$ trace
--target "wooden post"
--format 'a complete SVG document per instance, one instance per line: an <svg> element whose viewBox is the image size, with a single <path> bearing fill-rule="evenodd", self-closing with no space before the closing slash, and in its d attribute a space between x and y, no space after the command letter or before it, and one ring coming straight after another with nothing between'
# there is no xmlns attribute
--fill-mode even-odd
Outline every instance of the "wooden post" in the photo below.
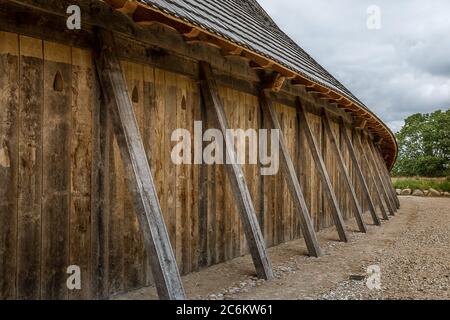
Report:
<svg viewBox="0 0 450 320"><path fill-rule="evenodd" d="M325 129L326 134L327 134L331 142L331 149L334 151L338 158L338 165L340 169L343 179L351 196L352 203L354 208L354 212L357 223L361 232L366 233L367 229L364 222L362 217L363 213L360 205L353 185L341 151L337 143L337 141L330 124L330 120L326 110L323 110L323 122ZM345 126L342 130L346 130Z"/></svg>
<svg viewBox="0 0 450 320"><path fill-rule="evenodd" d="M321 251L314 228L312 224L308 208L306 204L301 186L297 176L293 162L288 150L278 117L267 92L262 91L260 99L265 116L269 119L273 129L279 130L280 133L279 138L282 171L284 176L293 200L295 210L300 222L303 235L310 255L317 257L321 256Z"/></svg>
<svg viewBox="0 0 450 320"><path fill-rule="evenodd" d="M366 152L363 152L373 176L376 184L377 184L380 194L383 198L387 208L391 216L396 215L392 205L391 201L388 195L383 182L381 178L380 173L372 155L371 150L369 146L365 146L363 138L357 137L358 141L360 144L362 150L366 150Z"/></svg>
<svg viewBox="0 0 450 320"><path fill-rule="evenodd" d="M385 220L389 220L389 218L385 209L378 184L377 185L376 175L371 166L369 162L364 149L361 143L361 141L358 135L356 133L355 138L356 144L362 155L362 159L365 166L369 168L369 172L370 178L375 188L377 198L382 215Z"/></svg>
<svg viewBox="0 0 450 320"><path fill-rule="evenodd" d="M369 157L372 161L373 167L379 179L380 184L382 188L383 194L384 192L385 201L388 205L391 215L395 215L395 213L397 209L396 205L391 193L390 192L388 184L387 186L382 172L382 168L379 167L379 163L375 157L373 150L372 152L372 147L370 142L370 138L366 136L365 139L367 145L368 155Z"/></svg>
<svg viewBox="0 0 450 320"><path fill-rule="evenodd" d="M372 142L371 144L373 152L381 168L381 171L384 176L387 186L391 193L395 203L397 209L400 209L400 203L397 195L391 180L391 176L389 172L385 162L382 158L380 150L376 147L374 143Z"/></svg>
<svg viewBox="0 0 450 320"><path fill-rule="evenodd" d="M326 195L330 201L332 206L332 212L334 221L341 241L348 242L348 238L344 222L335 193L328 174L326 168L325 164L321 155L319 149L318 145L312 131L303 107L301 103L300 98L297 97L296 106L297 104L297 112L301 121L301 124L304 125L306 136L314 161L321 177L322 182L324 189Z"/></svg>
<svg viewBox="0 0 450 320"><path fill-rule="evenodd" d="M126 172L126 179L133 198L135 212L137 213L147 249L151 257L151 266L158 294L161 299L185 299L185 294L176 261L164 222L152 175L144 148L133 107L121 67L119 60L114 52L115 47L112 33L104 30L97 30L98 42L101 46L100 55L96 57L96 65L104 96L108 100L109 110L112 116L115 134L119 145Z"/></svg>
<svg viewBox="0 0 450 320"><path fill-rule="evenodd" d="M234 163L226 165L228 175L230 179L232 189L243 225L245 234L256 271L259 278L270 280L273 279L273 270L267 252L264 239L259 225L254 207L245 178L242 168L236 161L230 161ZM201 85L203 94L203 98L207 107L214 112L217 123L225 138L225 148L228 159L235 159L234 143L232 137L227 133L229 126L225 111L218 93L218 87L210 65L205 62L200 62L201 78L202 78Z"/></svg>
<svg viewBox="0 0 450 320"><path fill-rule="evenodd" d="M351 159L356 171L357 175L359 178L362 188L364 194L369 206L369 210L373 220L374 224L379 226L381 223L376 213L375 205L374 204L365 178L360 165L356 156L355 150L347 131L347 130L342 130L343 134L344 140L347 145ZM345 129L345 124L342 118L340 120L341 126Z"/></svg>

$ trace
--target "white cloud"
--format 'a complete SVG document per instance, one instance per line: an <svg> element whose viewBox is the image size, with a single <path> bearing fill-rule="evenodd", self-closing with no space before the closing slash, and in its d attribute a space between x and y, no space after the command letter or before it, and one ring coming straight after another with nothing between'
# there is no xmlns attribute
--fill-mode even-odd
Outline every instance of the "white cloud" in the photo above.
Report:
<svg viewBox="0 0 450 320"><path fill-rule="evenodd" d="M316 0L258 0L283 30L386 122L393 130L398 131L407 116L417 112L429 112L450 107L450 18L450 2L443 0L426 1L418 0L399 0L395 1L381 0L372 1L360 0L342 0L338 1ZM371 4L381 7L381 30L369 30L366 25L367 15L366 10Z"/></svg>

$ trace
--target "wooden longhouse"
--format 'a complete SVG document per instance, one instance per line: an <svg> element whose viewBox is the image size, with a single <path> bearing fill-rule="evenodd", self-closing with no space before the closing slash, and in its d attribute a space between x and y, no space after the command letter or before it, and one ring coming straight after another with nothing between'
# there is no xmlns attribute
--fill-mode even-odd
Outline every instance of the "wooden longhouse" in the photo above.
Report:
<svg viewBox="0 0 450 320"><path fill-rule="evenodd" d="M270 280L273 275L266 248L303 237L311 256L321 256L316 231L335 225L338 239L347 241L346 220L356 218L361 232L365 232L367 223L379 224L397 211L399 204L388 175L397 157L397 144L389 128L358 99L281 31L255 0L69 0L0 0L0 299L101 299L136 288L155 284L162 299L181 299L185 296L180 276L248 253L252 256L257 276ZM174 165L171 159L171 133L179 127L194 131L194 121L202 121L209 128L280 129L280 173L274 176L261 176L258 165ZM81 267L82 290L67 290L67 268L72 265ZM69 30L67 8L75 3L81 10L81 30Z"/></svg>

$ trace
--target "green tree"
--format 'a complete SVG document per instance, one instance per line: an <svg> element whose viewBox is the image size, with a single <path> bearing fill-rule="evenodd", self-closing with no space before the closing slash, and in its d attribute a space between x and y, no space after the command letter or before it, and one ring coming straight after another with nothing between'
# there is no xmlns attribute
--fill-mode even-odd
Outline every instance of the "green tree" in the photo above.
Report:
<svg viewBox="0 0 450 320"><path fill-rule="evenodd" d="M409 117L405 121L405 125L400 132L396 134L399 146L399 156L393 172L394 176L418 176L433 177L450 175L450 110L444 111L440 110L429 114L415 114Z"/></svg>

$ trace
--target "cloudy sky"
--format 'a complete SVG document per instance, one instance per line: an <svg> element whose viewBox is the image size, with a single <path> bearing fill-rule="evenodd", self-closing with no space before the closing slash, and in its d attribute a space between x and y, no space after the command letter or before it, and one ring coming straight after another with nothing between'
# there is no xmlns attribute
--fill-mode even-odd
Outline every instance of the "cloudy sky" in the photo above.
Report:
<svg viewBox="0 0 450 320"><path fill-rule="evenodd" d="M375 0L371 1L361 0L258 0L281 28L388 124L394 131L398 131L403 124L403 119L412 114L450 108L450 1L446 0ZM380 29L370 29L367 25L375 26L373 18L377 18L373 11L368 15L368 8L375 5L380 9Z"/></svg>

